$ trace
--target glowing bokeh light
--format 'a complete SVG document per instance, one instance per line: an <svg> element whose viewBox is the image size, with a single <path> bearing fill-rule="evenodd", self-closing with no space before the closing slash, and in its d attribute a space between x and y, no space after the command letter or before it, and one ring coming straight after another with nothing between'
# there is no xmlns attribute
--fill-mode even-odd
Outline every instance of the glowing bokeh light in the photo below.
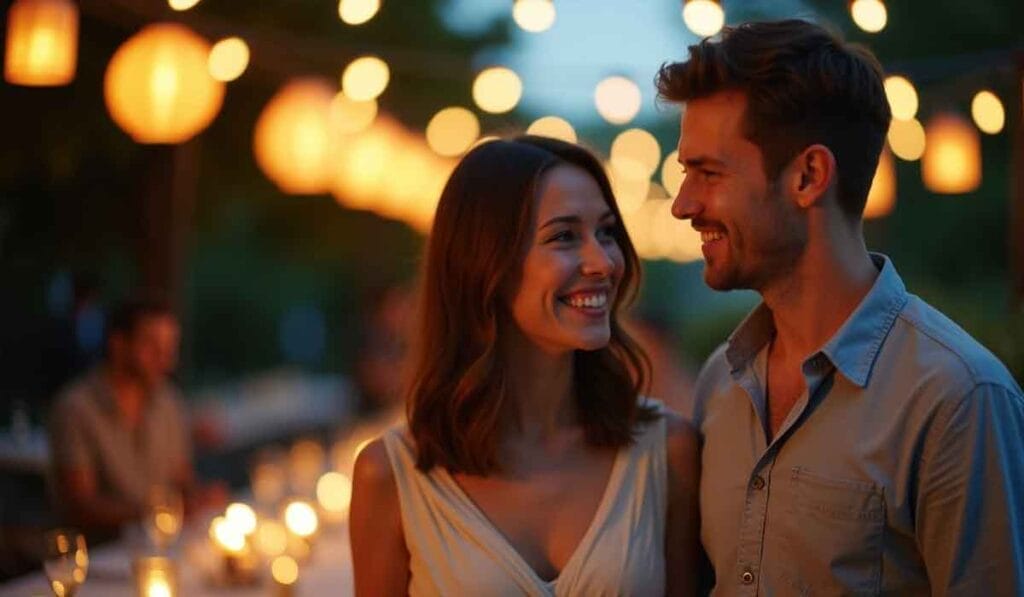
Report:
<svg viewBox="0 0 1024 597"><path fill-rule="evenodd" d="M988 90L982 90L975 95L972 101L971 108L972 117L975 123L982 132L993 135L1001 132L1005 124L1005 112L1004 107L998 96Z"/></svg>
<svg viewBox="0 0 1024 597"><path fill-rule="evenodd" d="M376 15L380 8L380 0L340 0L338 7L339 18L348 25L360 25L366 23Z"/></svg>
<svg viewBox="0 0 1024 597"><path fill-rule="evenodd" d="M286 527L277 520L269 519L260 521L255 538L255 542L258 549L267 557L272 557L284 554L288 546L288 535Z"/></svg>
<svg viewBox="0 0 1024 597"><path fill-rule="evenodd" d="M355 101L365 101L377 98L387 87L390 77L390 71L386 62L375 56L362 56L352 61L343 72L341 80L342 90L346 96Z"/></svg>
<svg viewBox="0 0 1024 597"><path fill-rule="evenodd" d="M678 150L674 150L667 156L663 162L661 172L661 180L663 185L670 197L675 198L678 194L680 188L685 176L681 166L678 161Z"/></svg>
<svg viewBox="0 0 1024 597"><path fill-rule="evenodd" d="M926 130L928 141L921 164L923 182L927 188L936 193L947 194L961 194L971 192L977 189L981 182L982 173L980 140L977 131L964 119L951 113L943 113L935 116L929 120Z"/></svg>
<svg viewBox="0 0 1024 597"><path fill-rule="evenodd" d="M498 114L507 112L515 108L522 96L522 82L516 73L510 69L503 67L491 67L480 72L474 81L472 88L472 94L475 102L483 111Z"/></svg>
<svg viewBox="0 0 1024 597"><path fill-rule="evenodd" d="M918 95L912 83L902 76L894 75L885 78L884 87L893 118L899 120L909 120L915 117L919 104Z"/></svg>
<svg viewBox="0 0 1024 597"><path fill-rule="evenodd" d="M426 131L426 138L429 145L437 154L447 157L454 157L462 154L470 148L480 135L480 126L477 117L468 109L460 107L448 107L440 111L429 121Z"/></svg>
<svg viewBox="0 0 1024 597"><path fill-rule="evenodd" d="M197 5L201 0L168 0L168 4L173 10L178 11L185 11L190 9Z"/></svg>
<svg viewBox="0 0 1024 597"><path fill-rule="evenodd" d="M887 23L887 10L884 4L881 0L854 0L850 7L851 15L855 23L863 30L870 33L876 33L884 29Z"/></svg>
<svg viewBox="0 0 1024 597"><path fill-rule="evenodd" d="M225 518L242 533L246 535L252 534L257 529L257 517L255 511L249 506L243 503L232 503L226 509L225 514Z"/></svg>
<svg viewBox="0 0 1024 597"><path fill-rule="evenodd" d="M8 26L7 30L4 75L6 81L13 84L29 86L61 86L72 81L76 72L79 20L77 5L69 0L16 0L8 10Z"/></svg>
<svg viewBox="0 0 1024 597"><path fill-rule="evenodd" d="M630 172L632 177L638 177L649 178L657 169L661 160L661 151L657 139L646 130L635 128L625 131L616 136L612 143L610 151L610 160L615 166L616 171L621 173Z"/></svg>
<svg viewBox="0 0 1024 597"><path fill-rule="evenodd" d="M233 81L242 75L248 66L250 55L249 47L240 37L229 37L219 41L212 47L208 60L208 71L213 78L223 82Z"/></svg>
<svg viewBox="0 0 1024 597"><path fill-rule="evenodd" d="M287 505L284 512L284 519L286 527L294 534L304 538L309 537L316 533L319 525L318 517L315 510L309 503L299 500L294 500Z"/></svg>
<svg viewBox="0 0 1024 597"><path fill-rule="evenodd" d="M896 177L894 160L891 153L887 150L883 150L880 156L879 163L870 188L863 214L864 219L873 219L883 217L891 213L894 207L896 196Z"/></svg>
<svg viewBox="0 0 1024 597"><path fill-rule="evenodd" d="M331 129L343 134L357 133L369 127L374 121L378 112L378 106L376 100L356 101L349 98L342 92L338 92L332 100L329 110Z"/></svg>
<svg viewBox="0 0 1024 597"><path fill-rule="evenodd" d="M351 499L352 487L352 481L345 475L338 472L329 472L322 475L317 484L316 491L317 499L324 511L336 514L347 513Z"/></svg>
<svg viewBox="0 0 1024 597"><path fill-rule="evenodd" d="M556 116L545 116L536 120L530 124L526 131L527 134L548 137L562 140L571 143L577 143L577 135L573 127L568 121Z"/></svg>
<svg viewBox="0 0 1024 597"><path fill-rule="evenodd" d="M297 79L286 84L268 103L257 120L254 133L254 150L257 163L266 176L284 192L290 194L319 194L328 189L332 171L331 167L330 106L335 93L329 84L319 79Z"/></svg>
<svg viewBox="0 0 1024 597"><path fill-rule="evenodd" d="M723 8L717 0L686 0L682 14L686 26L695 34L702 37L708 37L717 34L724 25L725 18Z"/></svg>
<svg viewBox="0 0 1024 597"><path fill-rule="evenodd" d="M891 122L887 137L889 145L895 155L906 161L913 161L919 159L925 151L926 145L926 136L924 128L917 119L905 120L895 120Z"/></svg>
<svg viewBox="0 0 1024 597"><path fill-rule="evenodd" d="M513 6L513 19L523 30L533 33L538 33L548 30L554 23L556 19L556 10L552 0L516 0Z"/></svg>
<svg viewBox="0 0 1024 597"><path fill-rule="evenodd" d="M595 105L599 114L607 121L612 124L625 124L632 120L640 110L642 99L640 89L634 82L627 78L619 76L612 76L603 80L596 86L594 95Z"/></svg>
<svg viewBox="0 0 1024 597"><path fill-rule="evenodd" d="M292 585L298 580L299 568L297 562L292 558L285 555L277 556L272 562L271 567L272 578L278 583L284 585Z"/></svg>

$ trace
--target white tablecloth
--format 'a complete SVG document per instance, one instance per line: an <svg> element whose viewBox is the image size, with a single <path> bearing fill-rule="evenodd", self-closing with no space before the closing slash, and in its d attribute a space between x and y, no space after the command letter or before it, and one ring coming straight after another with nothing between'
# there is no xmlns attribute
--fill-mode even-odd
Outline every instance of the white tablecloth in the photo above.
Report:
<svg viewBox="0 0 1024 597"><path fill-rule="evenodd" d="M293 593L295 597L349 596L353 594L351 560L346 527L327 528L317 537L310 560L302 565ZM90 563L86 581L76 593L76 597L135 597L134 584L131 574L132 551L124 541L90 550ZM183 555L175 558L178 563L179 597L276 597L280 592L267 573L262 584L240 587L215 587L206 582L201 571L189 563L190 556ZM0 597L27 597L52 595L45 575L40 571L0 585Z"/></svg>

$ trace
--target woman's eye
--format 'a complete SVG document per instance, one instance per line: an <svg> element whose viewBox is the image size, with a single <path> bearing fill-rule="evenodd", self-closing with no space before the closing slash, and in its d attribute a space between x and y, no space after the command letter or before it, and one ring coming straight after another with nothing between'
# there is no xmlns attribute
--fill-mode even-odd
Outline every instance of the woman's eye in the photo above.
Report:
<svg viewBox="0 0 1024 597"><path fill-rule="evenodd" d="M566 230L566 231L557 232L548 239L548 242L566 242L570 241L574 239L574 234L570 231Z"/></svg>
<svg viewBox="0 0 1024 597"><path fill-rule="evenodd" d="M598 238L602 240L615 240L615 233L616 229L614 225L606 225L608 226L601 227L598 231Z"/></svg>

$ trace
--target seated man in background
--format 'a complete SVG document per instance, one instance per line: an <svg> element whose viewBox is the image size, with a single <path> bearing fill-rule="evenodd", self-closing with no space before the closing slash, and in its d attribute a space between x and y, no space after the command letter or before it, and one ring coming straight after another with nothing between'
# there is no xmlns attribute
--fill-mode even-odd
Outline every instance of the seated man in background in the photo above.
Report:
<svg viewBox="0 0 1024 597"><path fill-rule="evenodd" d="M55 494L60 511L68 523L76 525L96 535L109 535L123 524L140 518L154 486L187 493L193 486L189 429L183 405L169 380L169 374L176 368L180 330L177 319L166 305L150 301L133 301L121 305L111 314L107 333L105 358L98 366L72 382L59 393L50 417L50 430Z"/></svg>

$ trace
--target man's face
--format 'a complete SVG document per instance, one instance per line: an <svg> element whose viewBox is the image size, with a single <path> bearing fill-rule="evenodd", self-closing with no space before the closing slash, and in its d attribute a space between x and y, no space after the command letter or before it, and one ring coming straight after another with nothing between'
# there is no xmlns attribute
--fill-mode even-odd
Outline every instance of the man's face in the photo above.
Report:
<svg viewBox="0 0 1024 597"><path fill-rule="evenodd" d="M154 388L164 382L177 366L180 331L177 321L171 315L158 315L142 318L133 331L126 339L125 346L127 364L132 374L138 377L147 387Z"/></svg>
<svg viewBox="0 0 1024 597"><path fill-rule="evenodd" d="M768 285L791 272L804 250L807 240L806 220L799 208L766 178L760 149L743 135L743 121L747 99L741 91L725 91L688 102L682 116L679 146L679 161L687 173L672 207L674 217L689 220L702 237L702 250L706 263L704 278L709 287L718 290L745 289L762 290Z"/></svg>

